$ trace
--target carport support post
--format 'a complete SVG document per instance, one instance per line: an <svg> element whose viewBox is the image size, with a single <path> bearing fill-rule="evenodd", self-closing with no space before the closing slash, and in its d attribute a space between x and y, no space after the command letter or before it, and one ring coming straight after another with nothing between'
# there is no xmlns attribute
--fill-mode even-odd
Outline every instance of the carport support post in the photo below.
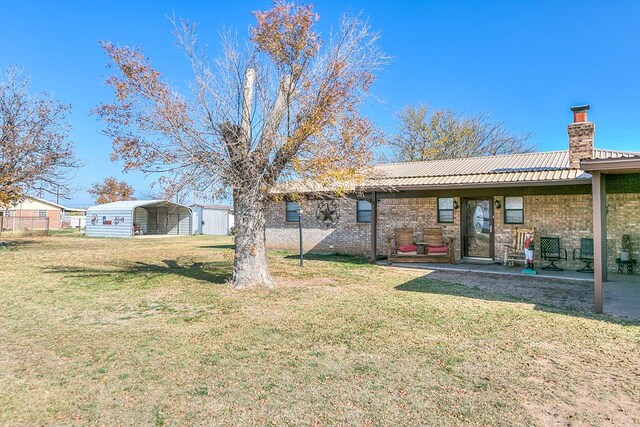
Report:
<svg viewBox="0 0 640 427"><path fill-rule="evenodd" d="M593 226L594 248L594 308L597 313L602 313L603 309L603 284L607 279L607 271L606 222L606 194L605 175L595 170L592 174Z"/></svg>

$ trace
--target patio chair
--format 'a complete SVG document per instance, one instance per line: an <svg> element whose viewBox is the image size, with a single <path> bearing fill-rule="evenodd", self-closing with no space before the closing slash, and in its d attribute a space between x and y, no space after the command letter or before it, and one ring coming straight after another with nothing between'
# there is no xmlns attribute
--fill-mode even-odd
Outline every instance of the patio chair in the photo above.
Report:
<svg viewBox="0 0 640 427"><path fill-rule="evenodd" d="M425 257L428 262L449 262L455 265L455 253L454 240L443 236L443 231L442 227L428 227L423 230L423 234L425 247Z"/></svg>
<svg viewBox="0 0 640 427"><path fill-rule="evenodd" d="M524 228L516 227L513 231L513 236L511 245L504 245L504 258L503 262L505 266L508 264L512 266L517 262L525 263L524 248L524 243L526 239L526 234L531 233L533 239L535 242L536 232L536 227L530 228Z"/></svg>
<svg viewBox="0 0 640 427"><path fill-rule="evenodd" d="M579 260L585 263L585 266L577 270L579 272L593 273L594 271L592 265L594 259L594 255L593 238L581 238L580 245L580 249L573 249L573 260Z"/></svg>
<svg viewBox="0 0 640 427"><path fill-rule="evenodd" d="M398 260L402 257L417 256L417 245L415 245L414 232L413 228L404 228L395 228L393 237L389 236L387 239L387 261L390 265L394 261Z"/></svg>
<svg viewBox="0 0 640 427"><path fill-rule="evenodd" d="M444 238L442 228L439 227L435 228L426 228L424 231L424 242L416 242L414 238L414 232L413 228L395 228L393 236L387 237L387 263L391 264L394 262L442 262L455 263L454 244L452 240ZM418 253L418 246L424 246L424 253Z"/></svg>
<svg viewBox="0 0 640 427"><path fill-rule="evenodd" d="M550 263L548 265L541 268L544 270L559 271L563 271L563 269L556 266L554 262L561 260L568 260L567 250L560 246L560 237L540 237L541 257Z"/></svg>

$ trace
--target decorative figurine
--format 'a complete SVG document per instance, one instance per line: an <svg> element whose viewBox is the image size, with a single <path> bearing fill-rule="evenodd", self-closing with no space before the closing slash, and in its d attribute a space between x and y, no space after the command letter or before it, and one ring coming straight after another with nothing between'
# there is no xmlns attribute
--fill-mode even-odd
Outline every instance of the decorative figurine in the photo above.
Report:
<svg viewBox="0 0 640 427"><path fill-rule="evenodd" d="M528 231L525 236L525 240L523 246L524 246L524 250L526 266L520 273L533 275L538 274L534 268L534 242L532 234Z"/></svg>

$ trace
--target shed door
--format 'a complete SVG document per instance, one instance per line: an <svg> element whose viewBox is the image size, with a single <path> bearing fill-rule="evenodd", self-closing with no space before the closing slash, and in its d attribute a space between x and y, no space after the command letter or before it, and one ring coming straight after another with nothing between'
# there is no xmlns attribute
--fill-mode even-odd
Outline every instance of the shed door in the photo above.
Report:
<svg viewBox="0 0 640 427"><path fill-rule="evenodd" d="M225 210L219 210L203 209L202 214L202 219L203 223L202 228L202 233L208 235L228 235L228 223L229 219L228 217L229 213Z"/></svg>

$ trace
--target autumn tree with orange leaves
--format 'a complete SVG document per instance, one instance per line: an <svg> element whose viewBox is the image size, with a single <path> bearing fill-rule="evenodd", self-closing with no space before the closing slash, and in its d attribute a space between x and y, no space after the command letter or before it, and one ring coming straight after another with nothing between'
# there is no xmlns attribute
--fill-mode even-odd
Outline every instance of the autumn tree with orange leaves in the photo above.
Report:
<svg viewBox="0 0 640 427"><path fill-rule="evenodd" d="M72 171L80 165L74 153L73 145L69 138L69 126L67 118L71 106L63 104L46 94L33 94L30 90L30 79L22 74L21 68L8 67L4 76L0 76L0 209L22 199L30 193L47 193L65 197L73 191L71 185Z"/></svg>
<svg viewBox="0 0 640 427"><path fill-rule="evenodd" d="M99 106L97 113L107 124L106 133L113 141L114 159L124 161L125 168L162 174L161 184L173 191L189 190L215 195L228 188L234 200L236 228L233 285L237 289L256 286L272 287L274 283L268 269L265 245L265 211L275 187L285 181L293 179L331 185L337 191L361 177L364 169L370 162L372 145L380 141L378 132L358 111L385 59L377 44L378 36L360 16L344 16L329 39L323 40L313 27L319 18L311 6L277 1L270 10L254 12L256 23L247 42L240 44L229 36L223 38L221 54L211 62L199 44L195 24L185 20L174 22L175 34L191 65L194 75L192 94L184 95L174 91L139 49L103 43L103 48L117 71L108 81L115 91L115 102Z"/></svg>
<svg viewBox="0 0 640 427"><path fill-rule="evenodd" d="M93 195L97 204L111 203L112 202L130 200L134 200L134 188L128 184L113 177L107 177L103 183L95 183L87 190L89 194Z"/></svg>

